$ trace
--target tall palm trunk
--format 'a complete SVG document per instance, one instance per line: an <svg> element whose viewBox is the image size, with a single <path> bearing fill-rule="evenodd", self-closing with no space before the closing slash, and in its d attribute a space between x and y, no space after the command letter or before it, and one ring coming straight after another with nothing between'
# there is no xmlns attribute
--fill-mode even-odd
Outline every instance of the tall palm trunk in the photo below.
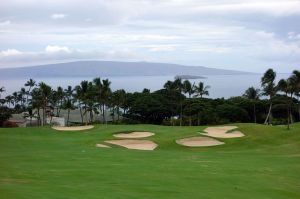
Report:
<svg viewBox="0 0 300 199"><path fill-rule="evenodd" d="M119 106L117 106L117 121L119 124L120 115L119 110Z"/></svg>
<svg viewBox="0 0 300 199"><path fill-rule="evenodd" d="M182 108L182 99L180 102L180 126L182 126L182 111L183 113Z"/></svg>
<svg viewBox="0 0 300 199"><path fill-rule="evenodd" d="M42 126L44 126L45 122L45 105L43 106L42 117Z"/></svg>
<svg viewBox="0 0 300 199"><path fill-rule="evenodd" d="M268 113L266 118L264 124L271 124L272 122L272 112L271 114L272 108L272 101L270 101L270 104Z"/></svg>
<svg viewBox="0 0 300 199"><path fill-rule="evenodd" d="M255 100L253 106L254 119L254 123L257 123L256 110L256 105Z"/></svg>
<svg viewBox="0 0 300 199"><path fill-rule="evenodd" d="M106 123L105 110L105 104L103 104L102 107L103 107L102 110L103 124Z"/></svg>
<svg viewBox="0 0 300 199"><path fill-rule="evenodd" d="M83 126L84 121L83 120L83 116L82 109L80 104L79 102L79 107L81 119L81 123Z"/></svg>
<svg viewBox="0 0 300 199"><path fill-rule="evenodd" d="M42 125L41 124L40 110L40 108L39 106L37 110L38 120L38 126Z"/></svg>
<svg viewBox="0 0 300 199"><path fill-rule="evenodd" d="M70 109L68 109L67 122L67 126L69 126L69 119L70 113Z"/></svg>

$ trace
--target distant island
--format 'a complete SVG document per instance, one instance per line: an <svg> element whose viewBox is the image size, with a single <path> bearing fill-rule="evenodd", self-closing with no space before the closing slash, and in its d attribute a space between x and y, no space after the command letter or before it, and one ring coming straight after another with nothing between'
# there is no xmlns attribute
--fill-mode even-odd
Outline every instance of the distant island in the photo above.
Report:
<svg viewBox="0 0 300 199"><path fill-rule="evenodd" d="M184 79L190 79L197 78L207 75L230 75L251 74L248 72L212 68L201 66L188 66L176 64L161 63L141 62L130 62L108 61L75 61L77 62L60 63L43 65L23 67L13 68L6 68L0 69L0 78L6 79L13 78L31 78L64 77L94 77L98 76L102 77L123 76L180 76Z"/></svg>
<svg viewBox="0 0 300 199"><path fill-rule="evenodd" d="M175 79L179 78L182 79L205 79L207 78L203 76L191 75L177 75L176 74Z"/></svg>

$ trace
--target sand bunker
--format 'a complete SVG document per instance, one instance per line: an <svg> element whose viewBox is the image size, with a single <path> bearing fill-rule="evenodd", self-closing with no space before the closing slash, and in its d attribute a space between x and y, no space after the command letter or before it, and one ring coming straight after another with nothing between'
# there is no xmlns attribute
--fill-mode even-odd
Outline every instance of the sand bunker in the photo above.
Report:
<svg viewBox="0 0 300 199"><path fill-rule="evenodd" d="M144 150L154 150L158 145L152 141L148 140L138 140L129 139L125 140L112 140L104 141L107 143L121 146L129 149Z"/></svg>
<svg viewBox="0 0 300 199"><path fill-rule="evenodd" d="M129 133L124 133L114 134L114 137L121 138L142 138L149 137L154 135L154 133L148 132L133 132Z"/></svg>
<svg viewBox="0 0 300 199"><path fill-rule="evenodd" d="M203 137L197 136L199 137L193 137L187 138L176 140L176 143L184 146L195 147L213 146L220 145L224 144L224 143L212 138L207 137Z"/></svg>
<svg viewBox="0 0 300 199"><path fill-rule="evenodd" d="M90 125L86 126L79 126L67 127L63 127L53 126L52 128L56 130L63 131L77 131L86 130L94 128L94 126Z"/></svg>
<svg viewBox="0 0 300 199"><path fill-rule="evenodd" d="M96 147L103 148L112 148L110 146L102 144L96 144Z"/></svg>
<svg viewBox="0 0 300 199"><path fill-rule="evenodd" d="M203 130L207 133L202 133L202 135L204 135L217 138L235 138L242 137L245 135L239 131L235 131L227 133L229 131L237 128L239 127L233 126L221 126L217 127L209 127Z"/></svg>

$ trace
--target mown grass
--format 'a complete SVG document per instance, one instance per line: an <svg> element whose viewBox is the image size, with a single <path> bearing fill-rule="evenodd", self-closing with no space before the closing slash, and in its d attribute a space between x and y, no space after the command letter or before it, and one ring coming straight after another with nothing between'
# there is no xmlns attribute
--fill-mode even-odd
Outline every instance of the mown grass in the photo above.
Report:
<svg viewBox="0 0 300 199"><path fill-rule="evenodd" d="M206 127L173 127L149 125L99 125L91 130L80 132L61 132L53 130L48 127L40 128L30 128L0 129L0 198L6 199L17 198L61 199L70 198L82 198L86 199L99 198L195 198L215 199L219 198L242 199L273 199L300 198L300 123L293 125L289 132L284 126L268 126L249 124L235 124L246 136L242 138L228 139L220 139L227 144L213 147L191 148L180 146L175 143L175 139L196 135ZM117 132L134 130L155 132L156 136L146 138L154 141L160 146L154 151L145 151L129 150L119 147L115 147L110 149L96 148L95 144L107 139L114 139L112 135Z"/></svg>

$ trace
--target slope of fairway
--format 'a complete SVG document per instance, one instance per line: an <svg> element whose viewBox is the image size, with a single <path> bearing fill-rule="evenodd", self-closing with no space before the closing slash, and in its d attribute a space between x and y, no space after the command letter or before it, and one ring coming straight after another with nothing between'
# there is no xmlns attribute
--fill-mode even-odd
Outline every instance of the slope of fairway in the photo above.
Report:
<svg viewBox="0 0 300 199"><path fill-rule="evenodd" d="M113 198L192 198L219 199L223 198L238 199L274 199L300 199L300 124L294 124L289 132L284 126L268 126L249 124L235 124L246 137L231 139L217 139L227 144L218 146L197 148L190 148L176 144L175 140L182 138L196 136L206 127L173 127L149 125L96 125L93 129L83 132L59 132L48 127L36 128L0 129L0 198L11 199L30 199L34 198L49 199L67 199L82 198L86 199ZM130 150L116 146L109 148L97 148L95 144L108 140L117 139L112 135L118 132L127 132L131 131L148 131L156 134L148 138L159 145L154 151L146 151Z"/></svg>

